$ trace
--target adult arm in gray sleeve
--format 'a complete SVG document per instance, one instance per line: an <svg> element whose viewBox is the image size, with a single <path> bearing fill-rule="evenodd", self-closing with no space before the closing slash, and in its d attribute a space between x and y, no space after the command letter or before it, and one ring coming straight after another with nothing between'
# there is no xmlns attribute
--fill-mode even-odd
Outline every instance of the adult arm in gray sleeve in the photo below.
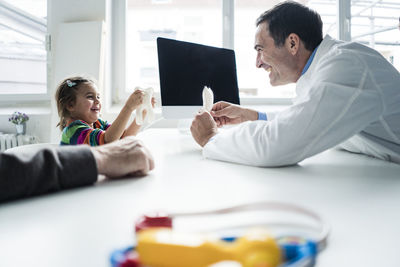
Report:
<svg viewBox="0 0 400 267"><path fill-rule="evenodd" d="M95 159L89 147L87 146L75 146L73 147L62 147L42 149L33 153L22 153L14 154L0 153L0 202L52 192L92 184L97 181L97 168Z"/></svg>

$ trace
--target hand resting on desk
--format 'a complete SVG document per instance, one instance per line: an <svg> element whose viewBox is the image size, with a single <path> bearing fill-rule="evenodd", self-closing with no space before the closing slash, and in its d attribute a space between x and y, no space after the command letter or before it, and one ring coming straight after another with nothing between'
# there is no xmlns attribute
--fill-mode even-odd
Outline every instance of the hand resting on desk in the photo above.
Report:
<svg viewBox="0 0 400 267"><path fill-rule="evenodd" d="M99 174L103 174L111 178L120 177L129 175L134 176L139 176L146 175L150 170L154 169L154 160L150 152L143 144L140 140L130 136L115 142L101 146L93 147L91 149L96 161Z"/></svg>
<svg viewBox="0 0 400 267"><path fill-rule="evenodd" d="M111 178L127 176L141 176L145 175L154 168L154 161L152 156L148 149L144 147L143 143L134 137L132 136L101 146L91 147L84 145L55 147L53 146L20 150L7 153L0 153L0 202L58 191L93 184L98 180L98 174L103 174Z"/></svg>

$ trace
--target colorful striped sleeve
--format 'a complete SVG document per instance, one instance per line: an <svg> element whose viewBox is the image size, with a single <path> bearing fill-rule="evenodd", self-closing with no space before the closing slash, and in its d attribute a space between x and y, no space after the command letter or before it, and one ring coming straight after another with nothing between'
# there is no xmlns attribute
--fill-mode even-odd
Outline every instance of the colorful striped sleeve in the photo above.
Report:
<svg viewBox="0 0 400 267"><path fill-rule="evenodd" d="M104 139L105 135L105 131L100 128L93 128L85 122L80 120L76 120L67 126L63 131L61 142L61 145L68 145L87 144L91 146L95 146L102 145L105 143ZM110 126L106 127L107 128Z"/></svg>
<svg viewBox="0 0 400 267"><path fill-rule="evenodd" d="M108 123L108 122L101 119L98 119L94 124L94 128L98 128L102 130L106 130L112 125Z"/></svg>

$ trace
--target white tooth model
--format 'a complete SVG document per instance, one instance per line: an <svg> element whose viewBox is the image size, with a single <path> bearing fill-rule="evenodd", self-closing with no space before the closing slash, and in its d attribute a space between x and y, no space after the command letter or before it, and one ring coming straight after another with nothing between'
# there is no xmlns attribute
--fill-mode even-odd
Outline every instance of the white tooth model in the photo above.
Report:
<svg viewBox="0 0 400 267"><path fill-rule="evenodd" d="M209 87L205 86L202 93L203 105L203 110L206 111L210 112L212 108L214 100L214 97L213 92Z"/></svg>
<svg viewBox="0 0 400 267"><path fill-rule="evenodd" d="M144 93L143 101L141 105L137 108L136 113L136 124L138 125L142 125L145 123L149 123L153 122L154 118L154 113L152 105L151 100L153 96L153 88L150 87L145 89L142 89L138 87L134 89L137 90L142 90ZM146 114L144 118L143 117L143 111L146 110Z"/></svg>

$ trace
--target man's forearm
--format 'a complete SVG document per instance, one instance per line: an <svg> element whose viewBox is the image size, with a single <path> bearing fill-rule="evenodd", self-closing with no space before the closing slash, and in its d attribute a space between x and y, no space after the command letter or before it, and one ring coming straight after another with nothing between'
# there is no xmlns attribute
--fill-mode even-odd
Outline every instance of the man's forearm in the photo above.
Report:
<svg viewBox="0 0 400 267"><path fill-rule="evenodd" d="M97 167L92 153L88 146L70 146L47 149L42 149L34 153L0 154L0 202L52 192L86 185L93 184L97 179Z"/></svg>

